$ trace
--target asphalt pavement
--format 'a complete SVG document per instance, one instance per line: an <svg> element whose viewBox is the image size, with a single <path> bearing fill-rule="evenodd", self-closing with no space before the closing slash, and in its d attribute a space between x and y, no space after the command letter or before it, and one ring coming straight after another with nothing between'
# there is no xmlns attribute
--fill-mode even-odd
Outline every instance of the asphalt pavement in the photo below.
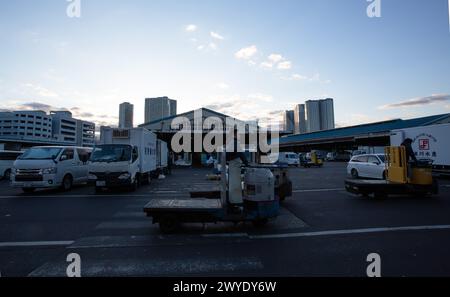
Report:
<svg viewBox="0 0 450 297"><path fill-rule="evenodd" d="M432 197L392 197L380 200L355 196L347 193L344 188L344 181L347 177L344 163L326 163L324 168L291 168L290 173L294 186L294 195L283 203L280 216L263 228L256 228L249 224L185 224L177 235L162 235L156 225L143 212L143 208L151 199L160 198L188 197L190 191L219 189L218 182L208 181L205 176L210 170L185 168L174 170L173 175L140 188L135 192L119 191L96 194L92 187L78 186L68 192L53 190L24 194L18 189L12 189L6 181L0 181L0 276L66 276L67 254L76 253L81 256L81 276L333 276L366 276L367 256L372 253L380 254L382 276L450 276L450 180L440 179L440 195Z"/></svg>

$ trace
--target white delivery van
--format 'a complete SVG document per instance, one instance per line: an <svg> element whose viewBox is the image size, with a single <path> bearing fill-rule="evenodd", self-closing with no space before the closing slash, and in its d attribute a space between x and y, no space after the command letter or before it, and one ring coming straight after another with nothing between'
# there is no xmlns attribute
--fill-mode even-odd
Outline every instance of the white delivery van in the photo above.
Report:
<svg viewBox="0 0 450 297"><path fill-rule="evenodd" d="M79 184L88 182L88 162L92 149L80 147L50 146L34 147L24 152L14 163L13 169L11 173L11 186L18 188L22 188L24 192L32 192L38 188L56 188L60 187L66 191L71 189L73 184Z"/></svg>
<svg viewBox="0 0 450 297"><path fill-rule="evenodd" d="M406 129L395 130L391 132L391 146L400 146L403 141L407 138L413 139L412 147L416 155L417 159L431 159L433 162L433 169L436 173L445 174L450 174L450 137L449 139L450 131L450 124L442 124L438 125L434 125L410 128Z"/></svg>
<svg viewBox="0 0 450 297"><path fill-rule="evenodd" d="M155 134L144 128L121 129L111 128L102 128L101 132L100 143L94 149L89 164L89 178L90 184L94 185L97 191L104 189L120 187L126 187L134 191L142 182L150 182L151 177L157 169L157 138Z"/></svg>
<svg viewBox="0 0 450 297"><path fill-rule="evenodd" d="M168 158L169 156L167 143L161 140L157 140L157 171L158 175L161 174L167 174L168 170Z"/></svg>
<svg viewBox="0 0 450 297"><path fill-rule="evenodd" d="M22 155L23 152L17 151L0 151L0 179L9 180L10 180L10 176L12 171L13 165L17 158Z"/></svg>
<svg viewBox="0 0 450 297"><path fill-rule="evenodd" d="M291 166L299 166L300 162L299 155L295 153L291 152L280 152L278 155L278 159L274 161L272 156L272 158L269 157L272 162L272 159L273 161L273 163L285 164Z"/></svg>

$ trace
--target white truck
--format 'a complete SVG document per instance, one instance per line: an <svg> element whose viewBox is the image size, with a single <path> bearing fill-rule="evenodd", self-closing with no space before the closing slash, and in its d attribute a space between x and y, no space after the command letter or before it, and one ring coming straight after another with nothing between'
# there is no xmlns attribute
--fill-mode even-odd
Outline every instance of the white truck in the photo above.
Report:
<svg viewBox="0 0 450 297"><path fill-rule="evenodd" d="M149 183L151 178L157 170L157 136L148 130L143 128L122 129L110 128L102 128L100 140L100 144L94 148L89 164L89 180L90 184L95 186L97 193L104 189L121 187L125 187L131 190L136 190L139 185L143 183Z"/></svg>
<svg viewBox="0 0 450 297"><path fill-rule="evenodd" d="M391 146L399 146L407 138L413 139L412 147L416 155L417 159L429 159L433 160L433 170L435 173L448 175L450 172L450 141L449 137L450 133L450 124L441 124L437 125L425 126L391 131Z"/></svg>
<svg viewBox="0 0 450 297"><path fill-rule="evenodd" d="M167 174L168 172L168 161L169 155L167 143L161 140L157 140L157 174Z"/></svg>

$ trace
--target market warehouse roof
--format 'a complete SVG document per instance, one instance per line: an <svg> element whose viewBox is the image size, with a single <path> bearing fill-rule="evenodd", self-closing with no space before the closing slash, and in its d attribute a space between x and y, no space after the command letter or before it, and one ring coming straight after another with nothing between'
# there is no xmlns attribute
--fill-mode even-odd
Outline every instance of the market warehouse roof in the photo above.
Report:
<svg viewBox="0 0 450 297"><path fill-rule="evenodd" d="M312 143L320 143L348 139L352 139L362 137L373 137L386 135L392 130L423 126L442 123L450 121L450 113L425 117L406 120L399 119L374 123L335 129L304 134L292 135L280 138L280 146L293 144Z"/></svg>

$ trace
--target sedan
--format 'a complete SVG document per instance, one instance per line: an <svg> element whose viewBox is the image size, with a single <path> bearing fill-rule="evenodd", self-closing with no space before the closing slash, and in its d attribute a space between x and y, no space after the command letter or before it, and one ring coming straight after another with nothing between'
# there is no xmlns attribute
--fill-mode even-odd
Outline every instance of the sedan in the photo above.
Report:
<svg viewBox="0 0 450 297"><path fill-rule="evenodd" d="M347 169L347 173L356 179L360 177L377 179L381 179L385 180L387 176L387 171L385 163L385 156L381 154L367 154L363 155L359 155L352 158L348 164Z"/></svg>

